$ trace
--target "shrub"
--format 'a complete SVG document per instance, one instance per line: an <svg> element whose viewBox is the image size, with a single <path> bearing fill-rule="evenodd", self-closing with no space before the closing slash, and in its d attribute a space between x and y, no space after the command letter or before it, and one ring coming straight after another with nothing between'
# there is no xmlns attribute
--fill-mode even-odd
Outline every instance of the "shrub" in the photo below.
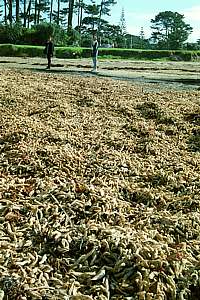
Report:
<svg viewBox="0 0 200 300"><path fill-rule="evenodd" d="M26 56L33 57L42 56L43 54L43 47L37 46L18 46L10 44L2 44L4 45L0 45L0 56L15 56L13 57L22 56Z"/></svg>
<svg viewBox="0 0 200 300"><path fill-rule="evenodd" d="M187 60L189 61L198 59L200 55L200 51L173 51L161 50L163 51L155 50L136 50L109 48L99 48L99 57L105 58L141 59L145 59L149 60L156 59L166 59L170 60L173 59L178 58L178 60ZM33 57L34 56L39 56L43 55L43 47L39 47L35 45L37 44L44 45L46 38L51 31L46 30L46 33L40 36L40 41L37 37L39 33L36 34L35 29L34 28L26 30L23 32L24 40L24 44L26 41L26 45L13 45L9 42L6 44L0 45L0 55L5 56L24 56L24 55ZM82 57L87 58L91 57L91 48L71 47L64 47L59 45L58 42L56 49L56 57L61 58L80 58ZM55 37L55 43L59 41L60 43L67 39L67 35L60 35L60 39ZM35 44L34 46L26 46L32 42ZM2 31L0 26L0 36L1 38ZM63 39L62 41L61 36Z"/></svg>
<svg viewBox="0 0 200 300"><path fill-rule="evenodd" d="M56 57L61 58L78 58L82 57L82 49L78 47L57 47L56 50Z"/></svg>
<svg viewBox="0 0 200 300"><path fill-rule="evenodd" d="M2 44L4 45L0 45L0 56L15 56L15 53L14 55L16 47L14 45L10 44Z"/></svg>
<svg viewBox="0 0 200 300"><path fill-rule="evenodd" d="M15 56L22 56L35 57L39 57L43 56L43 52L44 48L39 46L19 46L15 48Z"/></svg>
<svg viewBox="0 0 200 300"><path fill-rule="evenodd" d="M31 27L33 28L29 29L28 29L24 35L24 42L26 42L29 44L39 45L43 45L49 37L50 36L52 36L54 39L54 43L58 45L64 45L67 43L68 39L68 37L66 33L63 28L62 28L58 25L54 23L53 24L47 23L42 23Z"/></svg>
<svg viewBox="0 0 200 300"><path fill-rule="evenodd" d="M23 35L23 26L22 28L21 24L15 23L16 24L8 25L0 25L0 39L1 43L10 43L15 44L19 43Z"/></svg>

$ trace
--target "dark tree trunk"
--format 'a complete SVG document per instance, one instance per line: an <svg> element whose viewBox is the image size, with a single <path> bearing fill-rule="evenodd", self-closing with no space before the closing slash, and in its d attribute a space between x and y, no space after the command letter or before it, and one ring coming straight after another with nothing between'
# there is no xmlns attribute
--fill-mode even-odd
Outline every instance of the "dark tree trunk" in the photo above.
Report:
<svg viewBox="0 0 200 300"><path fill-rule="evenodd" d="M9 11L8 18L11 25L12 23L12 16L13 18L12 11L12 0L8 0L8 3Z"/></svg>
<svg viewBox="0 0 200 300"><path fill-rule="evenodd" d="M52 23L52 19L53 9L53 0L51 0L50 7L50 23Z"/></svg>
<svg viewBox="0 0 200 300"><path fill-rule="evenodd" d="M98 27L97 31L99 34L99 32L101 28L101 22L102 12L103 8L104 0L101 0L100 12L99 13Z"/></svg>
<svg viewBox="0 0 200 300"><path fill-rule="evenodd" d="M8 1L4 0L4 12L5 26L7 23L7 2Z"/></svg>
<svg viewBox="0 0 200 300"><path fill-rule="evenodd" d="M34 11L35 9L34 14L34 23L36 26L37 22L37 9L38 3L37 5L37 0L35 0L35 4Z"/></svg>
<svg viewBox="0 0 200 300"><path fill-rule="evenodd" d="M79 30L80 28L80 16L81 4L81 0L79 0L78 3L78 17L77 24Z"/></svg>
<svg viewBox="0 0 200 300"><path fill-rule="evenodd" d="M72 28L73 13L74 5L74 0L69 0L69 5L68 20L68 26L67 30L68 28L68 33L70 33Z"/></svg>
<svg viewBox="0 0 200 300"><path fill-rule="evenodd" d="M81 1L80 15L80 34L81 32L82 23L83 17L83 2Z"/></svg>
<svg viewBox="0 0 200 300"><path fill-rule="evenodd" d="M78 29L80 33L81 31L82 22L83 14L83 0L79 0L78 7Z"/></svg>
<svg viewBox="0 0 200 300"><path fill-rule="evenodd" d="M60 16L60 0L58 0L58 4L57 17L57 23L59 26Z"/></svg>
<svg viewBox="0 0 200 300"><path fill-rule="evenodd" d="M31 9L31 0L29 0L29 4L27 10L26 16L28 16L28 29L30 27L30 23Z"/></svg>
<svg viewBox="0 0 200 300"><path fill-rule="evenodd" d="M37 9L37 24L41 23L40 22L40 16L41 8L40 4L41 6L41 1L39 0L38 6Z"/></svg>
<svg viewBox="0 0 200 300"><path fill-rule="evenodd" d="M26 21L27 17L26 8L26 0L24 0L24 8L23 9L24 13L24 17L23 26L26 27Z"/></svg>
<svg viewBox="0 0 200 300"><path fill-rule="evenodd" d="M16 21L18 24L19 20L19 9L20 3L19 5L19 0L16 0Z"/></svg>

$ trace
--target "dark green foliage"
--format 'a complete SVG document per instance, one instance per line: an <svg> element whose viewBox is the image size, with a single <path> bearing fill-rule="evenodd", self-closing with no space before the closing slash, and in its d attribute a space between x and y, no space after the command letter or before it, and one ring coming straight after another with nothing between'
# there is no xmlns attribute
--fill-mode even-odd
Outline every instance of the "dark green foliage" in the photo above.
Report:
<svg viewBox="0 0 200 300"><path fill-rule="evenodd" d="M0 24L0 39L1 43L8 43L17 44L21 40L24 31L22 26L21 25L16 23L17 24L5 25Z"/></svg>
<svg viewBox="0 0 200 300"><path fill-rule="evenodd" d="M45 54L43 54L44 47L42 46L15 45L9 44L2 44L4 45L0 45L0 56L23 57L27 56L28 57L41 57ZM55 50L55 56L59 58L71 58L90 57L91 55L91 50L87 48L71 47L56 47Z"/></svg>
<svg viewBox="0 0 200 300"><path fill-rule="evenodd" d="M61 58L87 58L91 57L91 49L89 48L71 47L56 47L56 57Z"/></svg>
<svg viewBox="0 0 200 300"><path fill-rule="evenodd" d="M15 55L13 56L19 56L36 57L41 57L43 54L43 47L35 46L36 47L32 46L17 46L19 47L15 47L15 51L14 53Z"/></svg>
<svg viewBox="0 0 200 300"><path fill-rule="evenodd" d="M78 58L82 57L82 54L83 50L82 52L83 49L76 47L78 48L72 47L59 47L57 48L56 49L56 57L61 58Z"/></svg>
<svg viewBox="0 0 200 300"><path fill-rule="evenodd" d="M0 56L9 56L13 57L22 56L35 57L39 56L39 57L43 56L43 47L35 46L18 46L10 44L2 44L4 45L0 45Z"/></svg>
<svg viewBox="0 0 200 300"><path fill-rule="evenodd" d="M30 28L25 28L21 26L23 25L18 24L8 25L6 26L0 25L0 40L2 44L6 43L15 44L38 45L44 45L44 44L49 37L50 36L52 36L56 45L66 45L68 42L68 37L66 33L63 28L56 24L44 23L40 23L40 24L33 26Z"/></svg>
<svg viewBox="0 0 200 300"><path fill-rule="evenodd" d="M181 49L183 45L183 43L187 40L189 35L192 31L192 27L184 22L184 15L182 15L177 12L167 11L163 11L165 12L161 12L155 17L156 18L151 20L152 24L152 29L154 30L152 34L152 38L156 43L158 49Z"/></svg>
<svg viewBox="0 0 200 300"><path fill-rule="evenodd" d="M26 44L40 45L44 45L44 44L49 37L52 36L54 40L54 43L58 45L60 44L62 45L67 44L67 40L68 38L66 33L63 28L62 28L58 25L54 23L55 24L46 23L42 23L32 27L31 29L27 29L24 34L24 37L23 42Z"/></svg>
<svg viewBox="0 0 200 300"><path fill-rule="evenodd" d="M200 56L200 51L183 51L151 50L121 49L111 48L99 48L99 57L106 58L128 59L155 60L161 59L172 60L178 56L179 60L188 61L198 60ZM26 45L20 45L4 44L0 45L0 56L32 56L30 57L42 56L43 54L44 47L36 46L28 46L28 41ZM71 47L55 47L55 56L59 58L87 58L91 57L91 48ZM34 36L34 32L30 31L27 35ZM44 44L46 42L41 39L41 44Z"/></svg>
<svg viewBox="0 0 200 300"><path fill-rule="evenodd" d="M88 34L89 32L90 36L97 28L99 23L99 21L100 5L94 4L96 3L91 3L93 4L85 5L85 12L86 16L83 18L81 28L81 32L84 34Z"/></svg>

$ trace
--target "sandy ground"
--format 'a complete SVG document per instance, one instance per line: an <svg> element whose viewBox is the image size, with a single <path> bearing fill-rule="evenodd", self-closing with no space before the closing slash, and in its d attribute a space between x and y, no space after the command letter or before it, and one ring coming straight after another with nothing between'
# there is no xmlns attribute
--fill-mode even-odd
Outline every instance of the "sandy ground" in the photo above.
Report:
<svg viewBox="0 0 200 300"><path fill-rule="evenodd" d="M91 72L91 59L63 59L53 58L51 70L45 70L47 63L46 58L40 58L0 57L0 68L8 68L25 69L40 72L48 72L60 74L73 75L108 77L116 79L127 80L141 83L139 84L152 83L151 87L154 89L157 87L167 89L198 89L200 86L200 63L196 62L172 62L150 61L141 61L119 60L99 60L99 64L98 73L95 74Z"/></svg>

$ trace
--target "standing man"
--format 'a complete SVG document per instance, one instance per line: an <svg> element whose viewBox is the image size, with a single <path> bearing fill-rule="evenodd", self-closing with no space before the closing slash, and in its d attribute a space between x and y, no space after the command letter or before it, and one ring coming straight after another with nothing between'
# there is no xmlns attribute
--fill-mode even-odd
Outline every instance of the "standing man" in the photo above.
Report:
<svg viewBox="0 0 200 300"><path fill-rule="evenodd" d="M48 40L46 43L45 49L44 52L47 56L48 64L47 69L50 69L51 65L51 58L53 57L54 49L54 45L52 41L52 39L50 36Z"/></svg>
<svg viewBox="0 0 200 300"><path fill-rule="evenodd" d="M96 34L93 35L92 51L93 68L92 72L93 70L93 72L97 72L97 65L98 49L98 42Z"/></svg>

